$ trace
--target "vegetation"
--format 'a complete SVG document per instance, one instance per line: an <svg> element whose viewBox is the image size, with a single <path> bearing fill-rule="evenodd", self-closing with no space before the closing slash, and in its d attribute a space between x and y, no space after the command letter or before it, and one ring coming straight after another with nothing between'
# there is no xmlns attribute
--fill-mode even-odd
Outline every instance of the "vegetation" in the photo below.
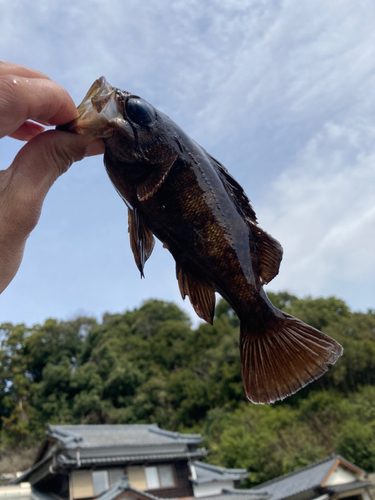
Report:
<svg viewBox="0 0 375 500"><path fill-rule="evenodd" d="M120 314L105 314L100 324L92 318L79 317L73 321L59 322L53 319L31 328L20 325L0 324L0 468L11 449L26 450L42 440L45 424L158 423L161 427L182 432L201 432L210 451L209 462L228 467L245 467L251 472L248 487L301 467L336 452L370 472L375 469L375 312L351 312L344 302L336 298L300 299L287 293L269 294L275 305L316 327L338 340L344 347L344 355L325 376L284 401L271 406L257 406L245 401L241 379L238 349L238 319L226 302L220 301L216 309L214 327L203 323L193 330L187 316L175 304L152 300L146 302L138 309Z"/></svg>

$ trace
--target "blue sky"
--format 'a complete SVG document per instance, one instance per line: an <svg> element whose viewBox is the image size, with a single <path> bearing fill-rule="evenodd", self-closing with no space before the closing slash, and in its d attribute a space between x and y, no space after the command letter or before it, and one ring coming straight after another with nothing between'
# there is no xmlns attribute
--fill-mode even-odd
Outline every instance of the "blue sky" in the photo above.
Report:
<svg viewBox="0 0 375 500"><path fill-rule="evenodd" d="M370 0L255 1L247 0L153 0L146 2L125 0L51 2L20 0L16 2L0 0L0 58L40 70L67 88L77 105L95 79L104 74L111 85L137 93L168 115L230 170L246 191L257 214L260 226L279 240L285 249L279 276L266 288L273 291L287 290L300 296L337 296L345 300L354 311L375 308L375 34L375 3ZM53 187L46 200L39 225L29 239L20 272L0 298L0 322L34 324L49 318L70 319L83 314L100 318L104 312L119 312L138 306L149 297L172 301L194 315L187 301L180 299L172 256L158 243L145 269L146 279L141 280L129 247L126 208L108 180L100 156L75 164ZM7 137L0 140L1 168L7 168L22 144Z"/></svg>

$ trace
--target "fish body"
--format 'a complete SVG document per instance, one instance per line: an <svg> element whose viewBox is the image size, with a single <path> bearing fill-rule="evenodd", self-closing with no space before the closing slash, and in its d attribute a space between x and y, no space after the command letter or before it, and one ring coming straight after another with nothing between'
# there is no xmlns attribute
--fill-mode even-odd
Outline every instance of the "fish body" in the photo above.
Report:
<svg viewBox="0 0 375 500"><path fill-rule="evenodd" d="M244 191L225 168L184 132L167 116L139 97L112 87L102 78L94 83L79 108L80 117L59 129L92 135L103 139L106 147L104 161L109 177L128 207L130 242L136 263L142 275L145 263L151 254L155 235L172 254L176 262L176 274L182 297L188 296L198 316L212 324L216 291L234 308L240 320L240 350L243 380L247 398L256 403L268 403L285 398L324 373L329 365L334 363L342 353L342 347L333 339L274 307L262 288L277 275L282 257L282 246L258 226L255 213Z"/></svg>

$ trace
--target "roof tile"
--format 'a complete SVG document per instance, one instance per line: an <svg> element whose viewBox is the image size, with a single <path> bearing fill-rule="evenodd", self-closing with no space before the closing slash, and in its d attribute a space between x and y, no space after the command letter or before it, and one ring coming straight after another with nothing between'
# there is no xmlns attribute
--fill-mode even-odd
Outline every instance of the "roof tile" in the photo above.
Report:
<svg viewBox="0 0 375 500"><path fill-rule="evenodd" d="M352 464L339 455L334 455L334 454L320 461L298 470L274 479L253 488L250 490L256 492L266 492L272 495L272 500L281 500L304 491L319 487L331 470L337 460L347 463L350 467L355 467L365 474L365 471L363 471L353 464Z"/></svg>
<svg viewBox="0 0 375 500"><path fill-rule="evenodd" d="M184 444L199 444L203 441L199 434L184 434L162 430L154 423L149 425L69 425L65 426L61 425L47 425L47 435L51 436L61 441L65 444L76 447L78 442L81 448L92 448L110 446L125 446L159 445L175 443Z"/></svg>

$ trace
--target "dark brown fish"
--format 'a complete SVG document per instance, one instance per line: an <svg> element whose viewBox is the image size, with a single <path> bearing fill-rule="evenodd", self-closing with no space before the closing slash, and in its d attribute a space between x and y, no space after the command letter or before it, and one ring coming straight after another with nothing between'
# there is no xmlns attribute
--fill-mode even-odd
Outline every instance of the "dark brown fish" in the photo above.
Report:
<svg viewBox="0 0 375 500"><path fill-rule="evenodd" d="M176 262L176 273L182 297L188 296L198 316L212 324L215 304L215 292L219 293L238 314L240 321L240 349L243 381L247 398L255 403L269 403L285 398L319 377L339 358L343 348L334 340L273 306L262 288L278 274L282 253L281 245L258 226L255 214L244 191L223 166L183 132L171 119L137 96L110 86L103 77L94 83L78 109L81 117L58 129L103 138L106 147L104 161L109 176L128 208L130 243L137 265L143 277L144 265L154 248L154 234L172 254Z"/></svg>

